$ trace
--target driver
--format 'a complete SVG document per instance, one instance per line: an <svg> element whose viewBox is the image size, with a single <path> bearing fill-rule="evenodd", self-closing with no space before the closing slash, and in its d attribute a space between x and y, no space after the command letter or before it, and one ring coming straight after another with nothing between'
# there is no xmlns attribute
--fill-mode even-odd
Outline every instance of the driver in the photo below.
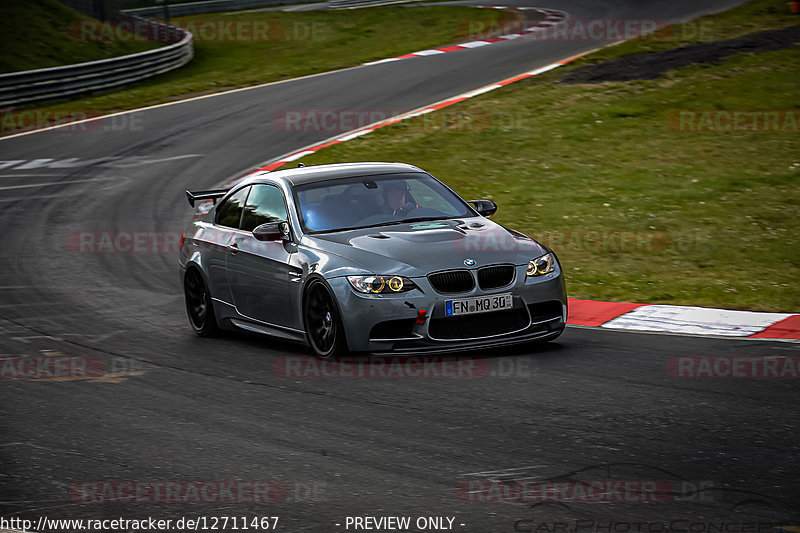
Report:
<svg viewBox="0 0 800 533"><path fill-rule="evenodd" d="M405 181L391 181L384 185L384 205L387 211L393 215L401 216L418 207L414 202L408 201L408 192L409 188Z"/></svg>

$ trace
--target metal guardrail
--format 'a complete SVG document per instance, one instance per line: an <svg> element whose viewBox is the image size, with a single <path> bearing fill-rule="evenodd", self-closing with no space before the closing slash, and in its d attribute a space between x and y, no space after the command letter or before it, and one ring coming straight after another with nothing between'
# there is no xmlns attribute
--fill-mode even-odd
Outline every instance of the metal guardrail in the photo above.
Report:
<svg viewBox="0 0 800 533"><path fill-rule="evenodd" d="M112 88L142 80L181 67L190 61L194 54L192 33L177 27L133 16L125 16L137 33L144 33L150 38L156 37L171 44L152 50L113 58L70 65L4 74L0 75L0 108L14 106Z"/></svg>
<svg viewBox="0 0 800 533"><path fill-rule="evenodd" d="M233 11L287 4L307 3L311 0L209 0L205 1L175 4L169 3L169 13L171 17L175 17L224 11ZM163 6L157 6L153 7L148 7L123 10L125 14L149 17L162 17L164 12Z"/></svg>

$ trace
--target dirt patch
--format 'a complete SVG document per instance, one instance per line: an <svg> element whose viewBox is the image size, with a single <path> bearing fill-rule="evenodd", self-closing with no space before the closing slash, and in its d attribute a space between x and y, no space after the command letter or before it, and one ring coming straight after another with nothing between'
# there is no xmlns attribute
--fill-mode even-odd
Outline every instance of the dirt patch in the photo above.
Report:
<svg viewBox="0 0 800 533"><path fill-rule="evenodd" d="M659 52L650 52L621 57L600 63L577 68L562 78L561 82L569 84L588 83L597 83L609 81L627 81L641 79L656 79L664 75L666 71L693 64L716 63L728 56L738 53L774 51L793 47L796 43L800 42L800 24L778 30L769 30L730 39L696 44Z"/></svg>

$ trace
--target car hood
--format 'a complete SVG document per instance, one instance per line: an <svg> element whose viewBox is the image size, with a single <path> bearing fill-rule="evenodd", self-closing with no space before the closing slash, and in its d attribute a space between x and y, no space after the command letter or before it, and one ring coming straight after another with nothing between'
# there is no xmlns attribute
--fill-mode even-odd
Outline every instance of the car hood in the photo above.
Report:
<svg viewBox="0 0 800 533"><path fill-rule="evenodd" d="M479 268L490 264L507 263L521 265L550 251L537 242L516 231L510 230L483 217L475 217L455 220L444 220L417 222L313 235L305 237L311 247L346 258L376 274L393 274L409 276L423 276L434 271L462 268ZM474 265L464 265L467 260L475 261Z"/></svg>

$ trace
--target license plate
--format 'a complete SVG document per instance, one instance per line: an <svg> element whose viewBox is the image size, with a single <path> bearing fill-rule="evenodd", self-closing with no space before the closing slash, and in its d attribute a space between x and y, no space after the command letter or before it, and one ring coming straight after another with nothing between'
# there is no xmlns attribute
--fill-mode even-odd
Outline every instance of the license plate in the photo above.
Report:
<svg viewBox="0 0 800 533"><path fill-rule="evenodd" d="M447 316L454 316L504 310L509 310L513 307L512 295L509 293L486 296L449 300L445 301L445 310Z"/></svg>

